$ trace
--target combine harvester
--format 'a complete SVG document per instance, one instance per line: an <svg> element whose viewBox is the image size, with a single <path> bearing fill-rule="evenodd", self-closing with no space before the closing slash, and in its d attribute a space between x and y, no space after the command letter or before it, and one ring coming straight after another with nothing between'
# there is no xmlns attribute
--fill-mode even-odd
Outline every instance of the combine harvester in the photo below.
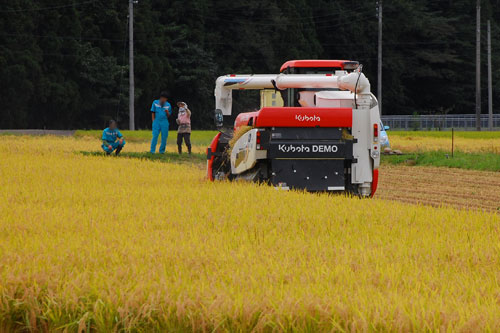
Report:
<svg viewBox="0 0 500 333"><path fill-rule="evenodd" d="M280 189L303 189L310 191L346 192L365 197L373 196L377 187L380 158L379 132L380 118L377 100L370 90L370 84L358 62L337 60L297 60L286 62L281 68L281 74L245 75L227 75L219 77L216 82L215 95L216 100L215 121L219 129L223 128L224 116L232 116L232 90L245 90L256 89L281 94L283 107L262 107L259 111L242 113L237 116L232 130L222 130L216 135L207 151L207 176L210 180L241 179L268 183Z"/></svg>

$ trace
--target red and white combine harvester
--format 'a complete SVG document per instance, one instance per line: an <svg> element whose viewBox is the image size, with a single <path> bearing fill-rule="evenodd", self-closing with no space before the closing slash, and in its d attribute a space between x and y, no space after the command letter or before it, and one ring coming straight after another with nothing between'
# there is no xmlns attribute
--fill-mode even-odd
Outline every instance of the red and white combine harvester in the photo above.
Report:
<svg viewBox="0 0 500 333"><path fill-rule="evenodd" d="M341 191L363 196L373 196L377 187L380 156L379 131L380 119L377 100L370 90L370 84L358 62L337 60L297 60L286 62L281 68L281 74L245 75L227 75L219 77L216 82L215 95L216 101L215 120L218 127L223 128L224 116L232 116L232 90L245 90L256 89L276 93L282 97L282 107L263 107L258 111L238 114L232 130L222 130L216 135L207 151L207 176L210 180L237 179L265 182L282 189L304 189L308 191ZM234 134L237 139L229 145Z"/></svg>

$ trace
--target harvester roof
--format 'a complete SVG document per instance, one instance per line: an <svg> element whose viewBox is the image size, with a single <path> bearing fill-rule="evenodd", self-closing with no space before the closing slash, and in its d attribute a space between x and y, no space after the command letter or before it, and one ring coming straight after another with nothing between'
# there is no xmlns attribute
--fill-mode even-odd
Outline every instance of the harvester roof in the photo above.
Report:
<svg viewBox="0 0 500 333"><path fill-rule="evenodd" d="M341 70L353 69L357 68L359 64L357 61L343 60L291 60L284 63L281 67L280 72L284 71L288 68L325 68Z"/></svg>

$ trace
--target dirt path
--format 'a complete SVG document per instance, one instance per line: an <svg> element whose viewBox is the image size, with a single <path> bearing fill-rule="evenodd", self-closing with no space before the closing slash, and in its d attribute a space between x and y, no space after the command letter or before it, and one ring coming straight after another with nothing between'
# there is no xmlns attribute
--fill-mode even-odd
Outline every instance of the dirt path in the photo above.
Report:
<svg viewBox="0 0 500 333"><path fill-rule="evenodd" d="M435 206L448 205L455 207L481 209L492 211L500 211L500 172L493 172L445 168L397 166L383 165L380 170L380 179L376 197L385 199L401 201L411 203L421 203Z"/></svg>
<svg viewBox="0 0 500 333"><path fill-rule="evenodd" d="M71 130L53 130L33 129L29 129L11 130L7 129L5 130L0 130L0 134L5 134L26 135L47 135L66 136L70 136L74 135L75 131Z"/></svg>

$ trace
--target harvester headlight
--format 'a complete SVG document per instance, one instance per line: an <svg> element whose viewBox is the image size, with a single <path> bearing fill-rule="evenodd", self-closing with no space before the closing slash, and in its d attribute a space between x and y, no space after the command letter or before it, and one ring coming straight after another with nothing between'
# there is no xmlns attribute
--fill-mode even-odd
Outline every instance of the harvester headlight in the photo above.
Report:
<svg viewBox="0 0 500 333"><path fill-rule="evenodd" d="M381 155L380 154L378 151L373 150L371 153L372 158L376 159L377 158Z"/></svg>

